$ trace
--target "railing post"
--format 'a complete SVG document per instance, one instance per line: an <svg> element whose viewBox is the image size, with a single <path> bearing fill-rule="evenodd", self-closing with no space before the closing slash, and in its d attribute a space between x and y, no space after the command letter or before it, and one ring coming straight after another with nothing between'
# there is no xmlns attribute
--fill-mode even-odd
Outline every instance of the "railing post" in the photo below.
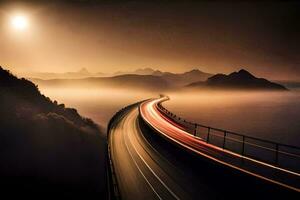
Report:
<svg viewBox="0 0 300 200"><path fill-rule="evenodd" d="M210 129L210 127L208 127L207 137L206 142L209 143Z"/></svg>
<svg viewBox="0 0 300 200"><path fill-rule="evenodd" d="M279 157L278 153L279 155L278 149L279 151L279 146L277 142L275 145L276 150L275 154L276 152L275 157L275 164L278 165L278 155Z"/></svg>
<svg viewBox="0 0 300 200"><path fill-rule="evenodd" d="M195 123L194 136L196 136L197 132L197 124Z"/></svg>
<svg viewBox="0 0 300 200"><path fill-rule="evenodd" d="M242 145L242 154L241 152L242 156L244 156L245 146L245 136L243 134L242 138L242 142L243 140Z"/></svg>
<svg viewBox="0 0 300 200"><path fill-rule="evenodd" d="M223 144L223 150L225 147L226 137L227 133L228 132L224 131L224 135Z"/></svg>

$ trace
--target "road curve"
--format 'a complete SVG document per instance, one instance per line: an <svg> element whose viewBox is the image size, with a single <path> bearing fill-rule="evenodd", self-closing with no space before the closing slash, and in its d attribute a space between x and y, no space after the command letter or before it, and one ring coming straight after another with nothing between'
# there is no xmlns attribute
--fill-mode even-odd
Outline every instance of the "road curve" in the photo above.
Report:
<svg viewBox="0 0 300 200"><path fill-rule="evenodd" d="M216 146L208 143L198 137L196 137L187 132L184 127L181 126L162 114L158 109L157 104L167 100L168 100L167 96L161 98L148 101L141 104L140 111L142 118L159 133L172 142L180 146L215 162L245 173L275 184L282 186L295 191L300 192L300 174L296 172L291 171L247 157L241 155Z"/></svg>
<svg viewBox="0 0 300 200"><path fill-rule="evenodd" d="M122 199L131 199L134 197L137 199L192 199L189 194L184 192L174 181L174 179L167 174L161 166L162 165L166 166L168 163L160 158L159 154L152 147L142 135L139 127L138 116L139 115L137 106L127 113L111 131L109 142L110 140L111 155L114 166L116 176Z"/></svg>
<svg viewBox="0 0 300 200"><path fill-rule="evenodd" d="M139 104L124 112L121 118L116 121L109 131L109 138L110 154L121 199L241 199L240 192L247 194L243 199L264 198L279 194L290 195L291 192L276 186L270 185L253 178L234 171L222 168L206 160L199 159L186 152L163 139L141 120L139 113Z"/></svg>

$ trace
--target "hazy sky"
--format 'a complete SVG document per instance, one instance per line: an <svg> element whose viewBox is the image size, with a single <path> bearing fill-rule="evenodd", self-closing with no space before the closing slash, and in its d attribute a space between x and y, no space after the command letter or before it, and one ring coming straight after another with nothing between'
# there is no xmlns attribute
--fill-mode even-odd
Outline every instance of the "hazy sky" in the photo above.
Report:
<svg viewBox="0 0 300 200"><path fill-rule="evenodd" d="M152 3L136 1L87 3L52 1L52 3L43 0L43 3L0 3L1 24L0 29L0 64L14 71L48 71L55 72L76 71L83 67L93 72L127 71L142 67L150 67L166 71L180 72L194 68L213 73L221 72L228 73L243 67L258 75L274 79L300 79L300 3L269 2L259 3L228 3L210 2L198 3L194 1L185 2L181 1L156 1ZM9 18L19 12L28 17L29 25L27 29L22 31L14 30L11 26Z"/></svg>

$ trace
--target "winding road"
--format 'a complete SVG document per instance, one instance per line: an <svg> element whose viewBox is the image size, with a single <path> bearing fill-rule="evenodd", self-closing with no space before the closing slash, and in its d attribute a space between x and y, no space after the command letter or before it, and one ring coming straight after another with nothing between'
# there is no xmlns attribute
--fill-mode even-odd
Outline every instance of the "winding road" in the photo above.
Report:
<svg viewBox="0 0 300 200"><path fill-rule="evenodd" d="M190 199L189 195L183 191L168 173L163 169L162 165L168 169L175 169L172 165L162 158L160 154L156 151L141 133L138 118L138 108L134 108L128 112L111 132L110 147L111 145L111 154L114 164L119 187L121 190L121 195L123 199L130 199L134 197L138 199ZM126 178L122 176L126 173Z"/></svg>
<svg viewBox="0 0 300 200"><path fill-rule="evenodd" d="M170 132L177 127L171 124L163 124L164 130L158 128L162 126L158 124L153 124L149 121L145 123L145 119L151 120L152 118L160 117L153 109L155 104L163 99L154 99L142 103L131 108L123 112L122 116L117 120L109 131L109 142L110 154L121 199L241 199L268 198L273 196L284 195L287 197L290 195L299 195L299 193L277 184L270 183L270 182L247 173L243 173L207 157L208 156L216 157L221 156L219 152L207 148L203 148L203 156L193 154L186 147L174 144L170 140L158 133ZM159 123L164 121L153 120Z"/></svg>

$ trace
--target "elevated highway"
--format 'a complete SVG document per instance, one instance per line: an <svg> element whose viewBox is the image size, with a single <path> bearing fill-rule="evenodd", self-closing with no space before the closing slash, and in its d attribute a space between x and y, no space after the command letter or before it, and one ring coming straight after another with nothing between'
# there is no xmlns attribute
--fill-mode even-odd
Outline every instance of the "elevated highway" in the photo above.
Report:
<svg viewBox="0 0 300 200"><path fill-rule="evenodd" d="M158 99L153 99L136 104L122 111L115 117L108 130L109 142L109 152L112 165L115 183L115 197L118 199L258 199L276 197L282 194L285 198L299 196L299 179L298 174L288 173L287 178L293 180L291 185L285 182L271 179L268 175L277 173L279 177L287 174L285 174L273 167L271 171L267 170L257 170L268 174L264 175L240 166L254 166L253 161L243 159L239 156L226 151L199 139L184 130L180 125L169 119L159 110L158 104L167 99L162 98Z"/></svg>

